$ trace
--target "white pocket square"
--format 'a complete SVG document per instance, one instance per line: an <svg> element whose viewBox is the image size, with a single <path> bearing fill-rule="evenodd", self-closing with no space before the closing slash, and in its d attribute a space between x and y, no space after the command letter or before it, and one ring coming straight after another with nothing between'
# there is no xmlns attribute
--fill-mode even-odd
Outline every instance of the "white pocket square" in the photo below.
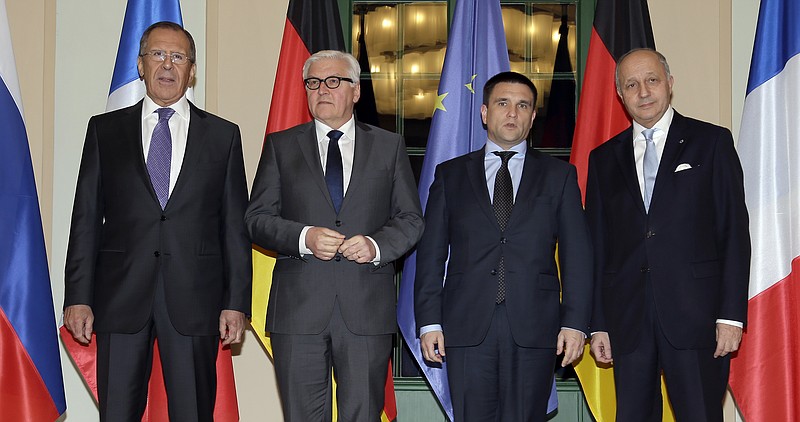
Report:
<svg viewBox="0 0 800 422"><path fill-rule="evenodd" d="M686 163L680 163L676 168L674 172L676 173L682 171L687 170L692 168L692 166L690 164Z"/></svg>

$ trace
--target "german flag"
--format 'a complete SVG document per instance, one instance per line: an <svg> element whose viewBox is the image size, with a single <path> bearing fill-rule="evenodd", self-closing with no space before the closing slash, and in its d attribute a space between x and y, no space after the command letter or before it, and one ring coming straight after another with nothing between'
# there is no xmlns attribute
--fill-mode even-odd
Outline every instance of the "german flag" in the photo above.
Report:
<svg viewBox="0 0 800 422"><path fill-rule="evenodd" d="M315 52L322 50L333 50L346 51L337 0L290 0L284 30L265 136L271 133L287 129L303 123L309 122L312 118L308 109L305 90L301 72L304 62ZM275 261L273 252L261 249L254 245L253 254L253 296L251 325L270 355L272 351L270 339L265 331L267 307L273 270ZM388 422L394 420L397 415L391 364L389 361L388 374L385 389L385 403L381 421ZM333 420L336 421L337 414L335 404Z"/></svg>

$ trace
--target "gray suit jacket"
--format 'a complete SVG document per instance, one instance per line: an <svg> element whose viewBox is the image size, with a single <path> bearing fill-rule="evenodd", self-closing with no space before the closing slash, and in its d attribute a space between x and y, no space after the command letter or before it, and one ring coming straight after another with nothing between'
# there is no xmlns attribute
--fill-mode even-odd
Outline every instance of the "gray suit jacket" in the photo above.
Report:
<svg viewBox="0 0 800 422"><path fill-rule="evenodd" d="M252 241L259 246L277 252L278 258L273 273L266 328L270 332L289 334L317 334L327 327L336 299L348 328L357 335L372 335L396 332L394 269L391 263L409 250L420 239L424 225L416 187L402 136L357 121L354 158L351 178L339 214L335 213L324 178L319 156L314 122L310 122L267 136L260 160L245 221ZM371 236L381 249L381 265L359 264L338 256L329 261L320 260L311 255L301 256L299 252L299 235L307 225L331 228L349 237L360 234Z"/></svg>

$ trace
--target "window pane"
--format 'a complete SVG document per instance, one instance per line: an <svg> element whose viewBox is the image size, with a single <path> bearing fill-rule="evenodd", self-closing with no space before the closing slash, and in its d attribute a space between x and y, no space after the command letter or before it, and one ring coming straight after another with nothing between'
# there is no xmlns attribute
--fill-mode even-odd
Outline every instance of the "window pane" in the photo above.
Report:
<svg viewBox="0 0 800 422"><path fill-rule="evenodd" d="M447 5L445 1L423 2L358 2L353 5L353 49L362 66L362 98L358 104L359 119L402 134L406 137L406 144L411 147L425 147L447 41ZM369 102L374 102L378 119L371 121L362 117L370 114L360 110L367 108ZM370 83L374 93L374 101L363 93Z"/></svg>
<svg viewBox="0 0 800 422"><path fill-rule="evenodd" d="M537 116L529 138L530 144L536 147L563 149L548 152L567 154L570 147L574 130L576 89L575 80L576 46L576 13L577 9L575 4L539 3L524 2L501 5L506 34L511 70L524 74L533 80L538 90L537 109Z"/></svg>

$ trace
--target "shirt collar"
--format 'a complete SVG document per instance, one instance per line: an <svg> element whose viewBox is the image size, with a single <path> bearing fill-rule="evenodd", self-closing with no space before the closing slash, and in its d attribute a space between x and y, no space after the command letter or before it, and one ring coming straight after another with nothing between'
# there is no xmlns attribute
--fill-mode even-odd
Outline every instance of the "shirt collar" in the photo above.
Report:
<svg viewBox="0 0 800 422"><path fill-rule="evenodd" d="M344 138L352 140L355 140L355 123L354 116L350 116L352 117L337 130L341 131L344 135ZM315 119L315 128L318 142L321 142L327 138L329 132L334 129L319 120Z"/></svg>
<svg viewBox="0 0 800 422"><path fill-rule="evenodd" d="M656 122L653 128L660 130L666 134L668 131L672 121L674 114L674 109L670 105L660 120ZM634 120L632 124L633 126L633 135L634 139L643 138L642 131L648 129Z"/></svg>
<svg viewBox="0 0 800 422"><path fill-rule="evenodd" d="M185 94L184 94L179 100L167 107L172 109L180 116L184 119L188 119L189 115L190 106ZM148 116L155 112L157 109L162 107L154 102L149 96L145 95L143 105L143 112L142 114L143 118Z"/></svg>
<svg viewBox="0 0 800 422"><path fill-rule="evenodd" d="M509 149L508 151L513 151L518 152L511 158L517 158L524 157L527 151L527 142L523 141ZM505 151L492 141L487 138L485 149L485 155L495 157L496 155L492 152L499 151Z"/></svg>

